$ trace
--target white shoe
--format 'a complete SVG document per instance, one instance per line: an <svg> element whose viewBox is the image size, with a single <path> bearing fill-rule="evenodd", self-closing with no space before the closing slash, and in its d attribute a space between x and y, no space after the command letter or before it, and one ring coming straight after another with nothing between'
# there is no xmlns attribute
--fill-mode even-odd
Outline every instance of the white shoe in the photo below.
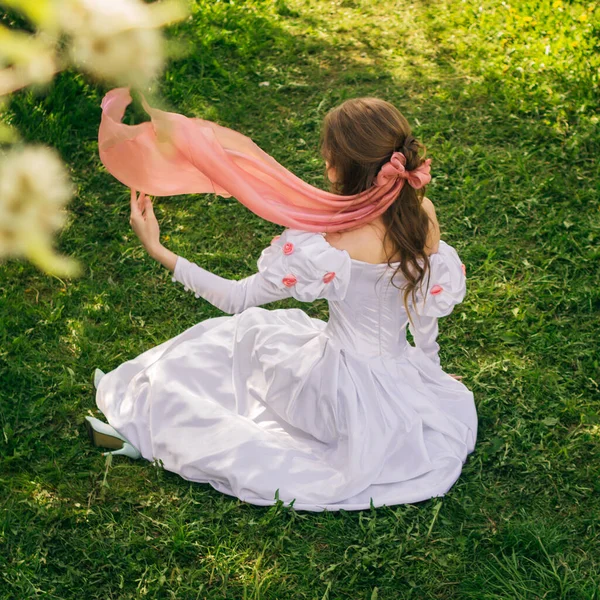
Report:
<svg viewBox="0 0 600 600"><path fill-rule="evenodd" d="M128 442L124 442L122 448L120 449L108 452L104 452L101 454L105 456L109 454L112 455L124 455L129 457L135 460L141 458L141 453Z"/></svg>
<svg viewBox="0 0 600 600"><path fill-rule="evenodd" d="M94 386L97 390L100 382L100 381L105 374L104 372L99 369L96 369L94 373Z"/></svg>
<svg viewBox="0 0 600 600"><path fill-rule="evenodd" d="M103 455L111 454L116 455L125 455L133 459L140 459L141 453L124 437L115 429L110 425L90 416L85 416L86 426L90 440L94 445L109 448L115 449L110 452L104 452Z"/></svg>

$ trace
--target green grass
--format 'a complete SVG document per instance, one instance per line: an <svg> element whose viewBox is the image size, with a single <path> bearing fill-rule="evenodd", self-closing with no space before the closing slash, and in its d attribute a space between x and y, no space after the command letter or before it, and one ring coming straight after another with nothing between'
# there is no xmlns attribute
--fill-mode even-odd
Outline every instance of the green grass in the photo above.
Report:
<svg viewBox="0 0 600 600"><path fill-rule="evenodd" d="M72 282L46 276L27 263L12 260L0 268L0 598L119 599L139 598L322 599L598 599L600 578L599 249L598 87L600 6L586 2L522 1L511 8L496 0L393 2L389 0L197 2L192 19L170 29L170 36L184 41L189 54L170 63L159 90L171 109L215 120L246 133L295 173L316 185L325 186L317 138L324 112L349 97L374 94L398 105L429 149L434 178L428 192L436 206L444 239L456 247L467 267L468 293L464 303L441 323L441 359L446 371L462 374L474 393L480 419L478 443L456 484L445 497L416 504L349 513L298 513L282 506L254 507L145 463L116 458L109 465L87 439L81 420L95 409L92 373L96 366L108 370L204 319L221 315L217 309L184 293L142 250L128 226L128 193L100 166L96 140L103 88L74 73L61 74L45 96L25 91L15 97L7 114L26 140L53 144L68 164L78 190L58 246L83 261L86 274ZM170 248L220 275L239 278L254 273L259 252L281 228L260 220L234 200L205 195L159 199L157 212ZM300 306L312 316L326 318L327 304L304 305L290 300L272 307Z"/></svg>

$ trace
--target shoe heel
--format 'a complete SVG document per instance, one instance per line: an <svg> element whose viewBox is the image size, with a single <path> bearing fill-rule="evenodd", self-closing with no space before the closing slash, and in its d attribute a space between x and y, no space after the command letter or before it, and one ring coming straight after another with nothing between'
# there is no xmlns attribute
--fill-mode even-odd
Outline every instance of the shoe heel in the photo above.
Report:
<svg viewBox="0 0 600 600"><path fill-rule="evenodd" d="M116 449L120 449L123 445L123 441L119 438L96 431L90 423L87 420L85 423L89 439L94 446Z"/></svg>
<svg viewBox="0 0 600 600"><path fill-rule="evenodd" d="M109 455L122 455L127 456L133 459L138 459L141 457L141 453L128 442L124 442L122 447L120 449L109 452L102 453L104 456Z"/></svg>
<svg viewBox="0 0 600 600"><path fill-rule="evenodd" d="M110 425L90 416L85 416L85 423L91 442L96 446L100 446L115 449L111 452L106 452L102 455L112 454L129 456L130 458L137 459L141 457L141 453L124 437L115 429Z"/></svg>
<svg viewBox="0 0 600 600"><path fill-rule="evenodd" d="M89 416L85 416L85 422L89 437L94 445L104 446L115 449L121 448L123 442L129 441L110 425L94 417Z"/></svg>

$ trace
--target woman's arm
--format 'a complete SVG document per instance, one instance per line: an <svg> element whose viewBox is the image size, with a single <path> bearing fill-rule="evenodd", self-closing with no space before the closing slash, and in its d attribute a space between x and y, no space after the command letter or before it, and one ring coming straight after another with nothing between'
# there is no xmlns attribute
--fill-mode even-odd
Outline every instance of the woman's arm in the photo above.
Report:
<svg viewBox="0 0 600 600"><path fill-rule="evenodd" d="M408 328L413 337L414 341L416 347L421 349L434 363L440 366L439 352L440 348L437 339L439 332L437 317L428 317L416 314L414 310L410 312L413 322L409 320Z"/></svg>
<svg viewBox="0 0 600 600"><path fill-rule="evenodd" d="M174 274L173 281L178 281L184 285L186 290L194 291L197 297L203 298L224 312L230 314L236 314L251 306L257 306L278 300L290 297L290 292L288 288L280 289L258 273L240 280L232 280L221 277L181 257L164 247L160 242L160 229L150 199L142 193L138 199L132 190L131 205L131 226L150 256L162 264Z"/></svg>

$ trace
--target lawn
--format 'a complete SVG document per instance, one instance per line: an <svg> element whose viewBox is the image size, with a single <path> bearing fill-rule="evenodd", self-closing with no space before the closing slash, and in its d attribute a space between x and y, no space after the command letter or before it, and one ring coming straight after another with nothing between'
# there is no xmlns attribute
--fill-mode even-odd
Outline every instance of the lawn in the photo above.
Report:
<svg viewBox="0 0 600 600"><path fill-rule="evenodd" d="M145 254L128 224L128 191L105 171L99 160L96 140L101 98L108 89L74 72L60 74L45 95L24 91L14 96L6 115L27 141L53 145L66 161L77 190L58 249L81 260L85 274L71 281L47 276L26 262L10 261L0 267L0 599L74 599L187 598L351 600L446 599L472 600L599 599L600 571L599 241L600 237L599 99L600 3L530 0L508 4L497 0L379 1L272 0L222 1L195 0L191 18L167 30L181 44L159 83L163 106L193 116L209 118L247 134L293 172L317 186L325 187L318 143L321 120L328 109L353 96L378 96L394 103L407 116L432 159L432 181L427 194L435 203L443 239L456 248L467 268L468 290L464 303L439 324L442 367L462 376L477 400L479 440L458 481L446 496L419 503L355 512L305 513L279 505L262 509L185 480L150 463L118 457L109 462L87 441L83 416L96 413L92 376L95 367L109 370L204 319L223 314L209 304L191 297ZM156 210L168 248L221 275L238 279L255 272L258 254L282 228L259 219L234 200L207 195L158 198ZM327 318L327 303L302 304L291 299L271 307L300 307L313 317Z"/></svg>

